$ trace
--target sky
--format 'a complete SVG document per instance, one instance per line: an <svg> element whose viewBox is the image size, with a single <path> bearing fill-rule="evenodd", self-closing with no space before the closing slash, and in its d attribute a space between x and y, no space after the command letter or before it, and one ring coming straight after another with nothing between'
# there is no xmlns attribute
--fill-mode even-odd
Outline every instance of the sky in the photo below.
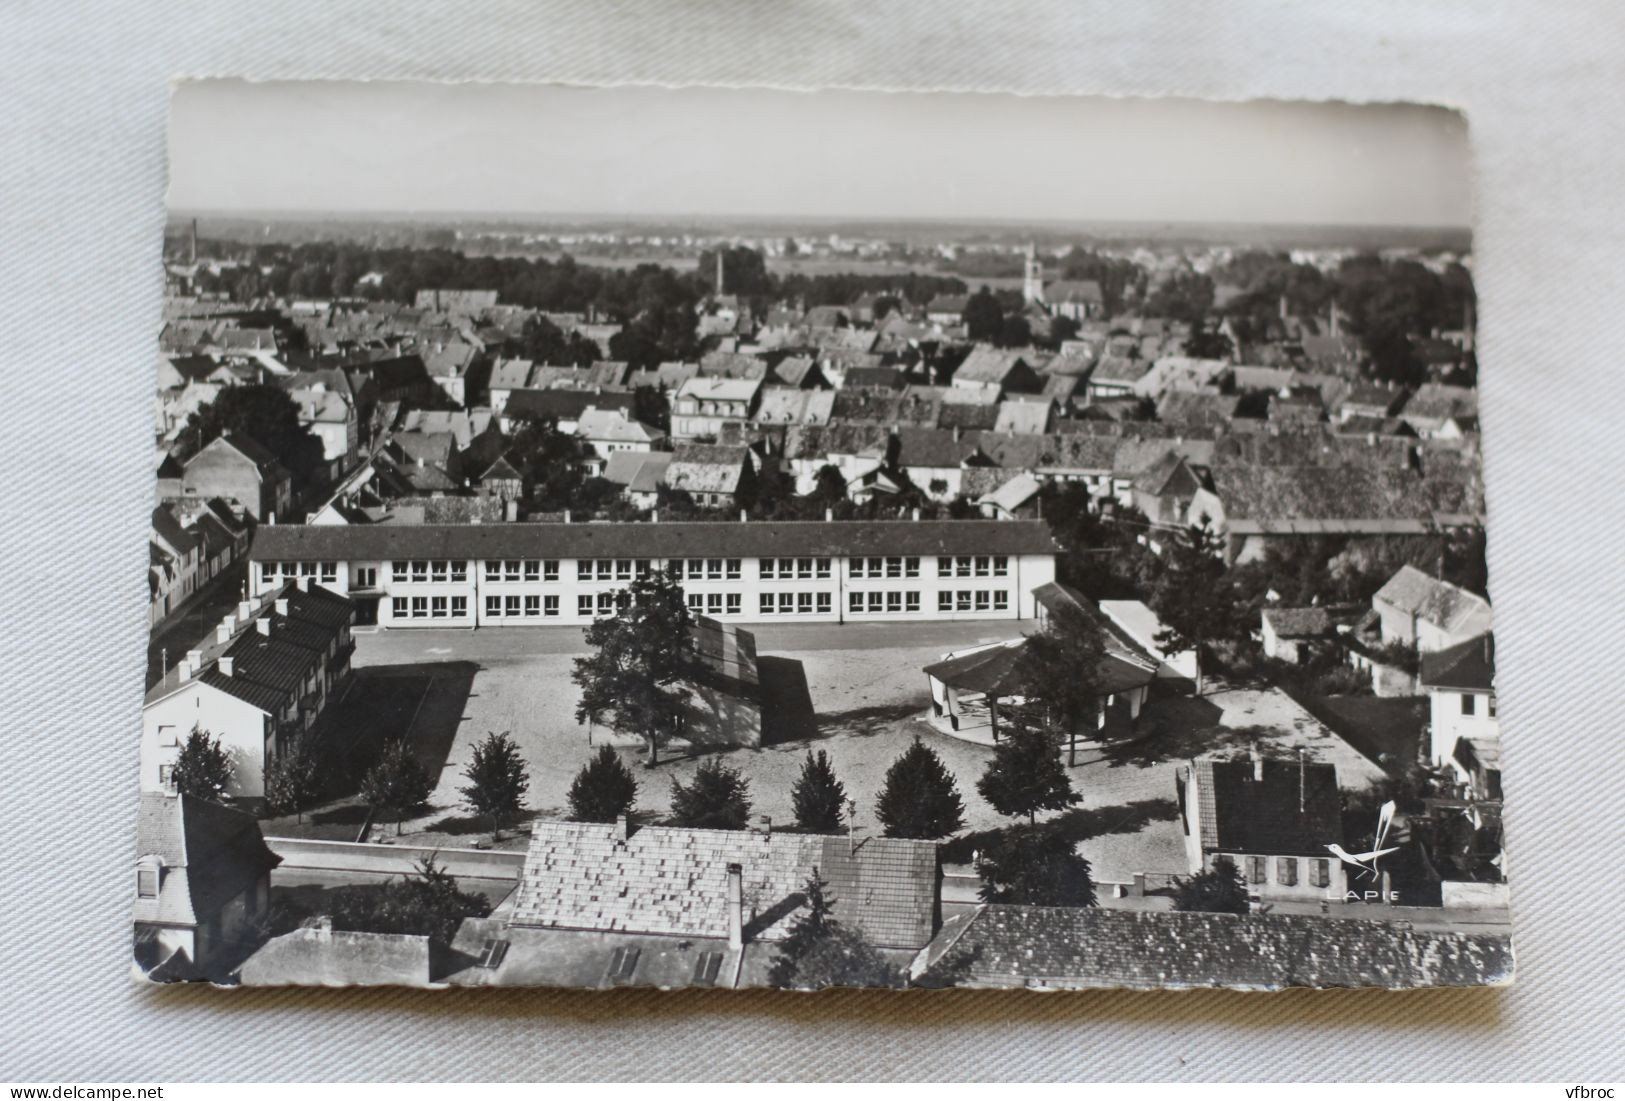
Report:
<svg viewBox="0 0 1625 1101"><path fill-rule="evenodd" d="M171 105L169 206L174 211L773 217L1456 226L1470 223L1470 166L1465 118L1446 109L1417 106L1019 96L982 94L571 87L552 85L207 81L178 85Z"/></svg>

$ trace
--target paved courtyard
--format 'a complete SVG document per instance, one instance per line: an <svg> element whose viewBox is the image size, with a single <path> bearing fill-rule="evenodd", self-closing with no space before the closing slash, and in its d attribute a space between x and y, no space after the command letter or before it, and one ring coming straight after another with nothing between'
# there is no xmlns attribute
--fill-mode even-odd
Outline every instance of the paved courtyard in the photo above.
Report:
<svg viewBox="0 0 1625 1101"><path fill-rule="evenodd" d="M731 750L726 757L750 779L755 812L787 824L793 820L789 789L809 748L825 749L858 809L859 829L878 831L873 808L887 768L917 733L933 746L955 775L966 807L966 835L944 853L951 864L967 861L981 832L1008 824L974 790L992 750L935 732L917 718L929 706L923 667L950 650L1033 630L1031 621L948 624L802 625L754 628L764 669L776 663L798 690L802 675L812 716L758 749ZM473 745L489 732L510 731L530 766L529 806L541 817L563 816L569 782L605 734L576 723L572 660L585 650L578 628L528 628L478 631L398 631L359 635L354 663L361 677L416 676L440 666L448 673L417 718L413 741L434 746L427 759L444 757L430 814L406 824L403 842L467 844L485 827L469 820L457 793ZM1176 814L1174 773L1180 762L1199 751L1266 742L1265 752L1291 752L1297 744L1357 775L1377 770L1280 693L1227 689L1196 699L1174 695L1155 697L1142 718L1143 741L1108 755L1098 749L1082 753L1072 776L1084 802L1058 817L1102 882L1128 882L1136 872L1184 873L1183 837ZM668 813L671 779L690 777L699 761L677 758L645 771L638 750L621 750L640 780L638 810L657 817ZM523 847L523 836L514 836L503 847Z"/></svg>

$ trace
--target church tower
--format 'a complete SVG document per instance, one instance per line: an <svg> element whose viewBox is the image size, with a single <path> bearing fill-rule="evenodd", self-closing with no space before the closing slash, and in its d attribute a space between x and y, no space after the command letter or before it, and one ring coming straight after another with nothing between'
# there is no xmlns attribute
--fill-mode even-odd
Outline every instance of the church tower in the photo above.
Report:
<svg viewBox="0 0 1625 1101"><path fill-rule="evenodd" d="M1044 300L1043 290L1044 286L1042 262L1036 257L1035 246L1029 242L1024 267L1024 282L1023 293L1024 301L1029 304L1042 304Z"/></svg>

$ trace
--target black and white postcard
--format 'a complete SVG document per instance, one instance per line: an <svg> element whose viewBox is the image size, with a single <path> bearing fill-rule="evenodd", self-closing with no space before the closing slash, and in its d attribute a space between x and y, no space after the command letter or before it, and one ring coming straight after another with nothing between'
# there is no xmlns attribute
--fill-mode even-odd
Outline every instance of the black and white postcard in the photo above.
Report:
<svg viewBox="0 0 1625 1101"><path fill-rule="evenodd" d="M1393 988L1507 984L1513 970L1479 417L1467 118L1434 106L528 85L200 81L175 86L153 414L150 542L150 635L131 902L135 972L152 983L613 987Z"/></svg>

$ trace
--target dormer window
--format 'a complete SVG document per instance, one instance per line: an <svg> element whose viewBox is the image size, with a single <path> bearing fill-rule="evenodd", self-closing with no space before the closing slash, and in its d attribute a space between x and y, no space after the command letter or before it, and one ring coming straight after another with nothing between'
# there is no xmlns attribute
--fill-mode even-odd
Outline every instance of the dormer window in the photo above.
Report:
<svg viewBox="0 0 1625 1101"><path fill-rule="evenodd" d="M137 894L140 899L154 899L158 898L161 868L155 864L148 864L137 867Z"/></svg>

